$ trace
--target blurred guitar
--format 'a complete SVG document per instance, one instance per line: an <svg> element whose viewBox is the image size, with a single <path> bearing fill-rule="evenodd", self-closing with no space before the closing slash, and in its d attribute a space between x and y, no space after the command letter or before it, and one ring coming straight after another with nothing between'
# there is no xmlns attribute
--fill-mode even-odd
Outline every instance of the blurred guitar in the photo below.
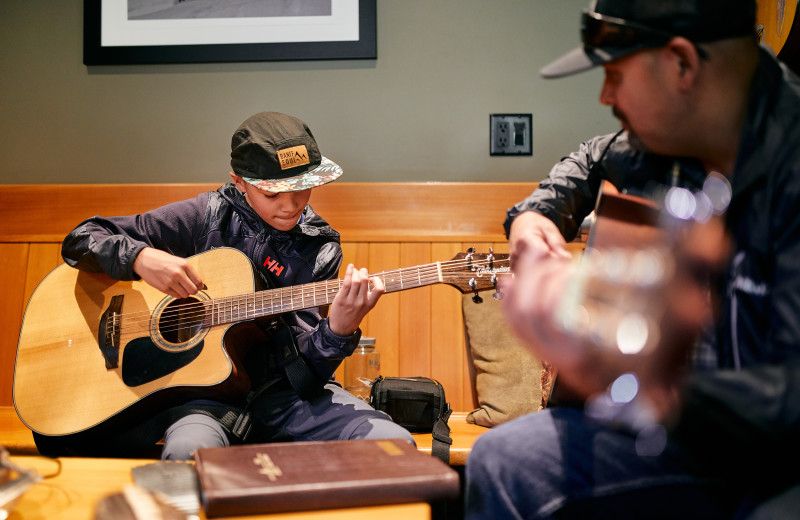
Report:
<svg viewBox="0 0 800 520"><path fill-rule="evenodd" d="M16 359L13 388L14 405L21 420L33 431L46 436L65 436L160 411L195 398L221 398L244 395L249 389L249 380L240 365L241 351L253 329L253 320L330 304L340 289L343 280L330 280L283 288L258 291L251 262L242 252L229 248L218 248L187 259L202 276L207 287L186 300L169 297L142 281L115 281L103 274L83 272L62 264L46 276L31 296L23 319ZM441 283L450 285L467 294L495 288L498 276L509 272L508 255L477 254L469 251L447 261L373 274L383 280L387 293Z"/></svg>
<svg viewBox="0 0 800 520"><path fill-rule="evenodd" d="M710 196L704 191L695 193L679 188L669 189L662 204L624 194L602 193L598 200L596 216L585 251L556 311L556 320L566 332L581 339L599 360L598 373L607 384L624 373L635 373L643 380L668 379L682 370L697 337L712 318L712 304L709 300L709 284L727 260L728 244L721 217L729 199L729 187L722 177L710 176ZM568 387L561 398L568 400L582 399L587 396L571 395Z"/></svg>

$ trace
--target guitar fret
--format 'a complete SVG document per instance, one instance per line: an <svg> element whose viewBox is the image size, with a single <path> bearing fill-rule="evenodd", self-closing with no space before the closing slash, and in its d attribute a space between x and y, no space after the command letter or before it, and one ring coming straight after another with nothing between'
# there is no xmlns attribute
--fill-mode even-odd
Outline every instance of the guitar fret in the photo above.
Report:
<svg viewBox="0 0 800 520"><path fill-rule="evenodd" d="M279 314L296 310L331 304L342 287L344 279L333 279L324 281L259 291L245 295L227 297L217 301L211 300L205 305L212 305L205 310L204 321L209 321L211 326ZM439 283L454 281L461 284L464 267L463 260L459 259L448 262L436 262L424 265L372 274L369 277L381 277L386 292L392 292ZM494 270L494 266L486 270Z"/></svg>

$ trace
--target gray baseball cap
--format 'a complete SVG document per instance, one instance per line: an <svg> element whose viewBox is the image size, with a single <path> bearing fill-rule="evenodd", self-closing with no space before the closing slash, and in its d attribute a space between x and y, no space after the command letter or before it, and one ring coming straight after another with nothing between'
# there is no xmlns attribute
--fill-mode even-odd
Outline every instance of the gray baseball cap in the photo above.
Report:
<svg viewBox="0 0 800 520"><path fill-rule="evenodd" d="M573 50L539 70L543 78L558 78L581 72L628 55L640 50L665 45L675 36L683 36L695 43L709 42L728 38L752 35L755 39L755 21L756 5L755 0L593 0L588 8L582 13L581 34L583 45Z"/></svg>

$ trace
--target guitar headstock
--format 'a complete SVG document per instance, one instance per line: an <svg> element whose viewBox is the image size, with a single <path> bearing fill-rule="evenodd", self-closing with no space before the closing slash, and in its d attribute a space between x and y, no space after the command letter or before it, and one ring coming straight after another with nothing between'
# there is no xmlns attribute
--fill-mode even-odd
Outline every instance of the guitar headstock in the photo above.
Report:
<svg viewBox="0 0 800 520"><path fill-rule="evenodd" d="M495 289L494 299L500 299L501 295L497 289L500 277L511 275L509 254L496 254L490 249L490 253L476 253L472 247L466 252L461 252L457 254L449 261L441 263L441 272L442 282L452 286L465 294L474 293L473 302L481 303L482 299L477 292Z"/></svg>

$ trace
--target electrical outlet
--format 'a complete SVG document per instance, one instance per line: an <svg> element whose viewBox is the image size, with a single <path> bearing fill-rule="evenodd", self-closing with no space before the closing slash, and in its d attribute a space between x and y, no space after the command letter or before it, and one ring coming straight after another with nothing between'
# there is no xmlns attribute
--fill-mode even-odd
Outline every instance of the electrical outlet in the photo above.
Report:
<svg viewBox="0 0 800 520"><path fill-rule="evenodd" d="M490 155L532 155L532 114L490 114Z"/></svg>
<svg viewBox="0 0 800 520"><path fill-rule="evenodd" d="M494 137L493 142L496 150L501 151L506 149L509 145L510 131L510 126L509 122L501 119L499 119L493 124Z"/></svg>

